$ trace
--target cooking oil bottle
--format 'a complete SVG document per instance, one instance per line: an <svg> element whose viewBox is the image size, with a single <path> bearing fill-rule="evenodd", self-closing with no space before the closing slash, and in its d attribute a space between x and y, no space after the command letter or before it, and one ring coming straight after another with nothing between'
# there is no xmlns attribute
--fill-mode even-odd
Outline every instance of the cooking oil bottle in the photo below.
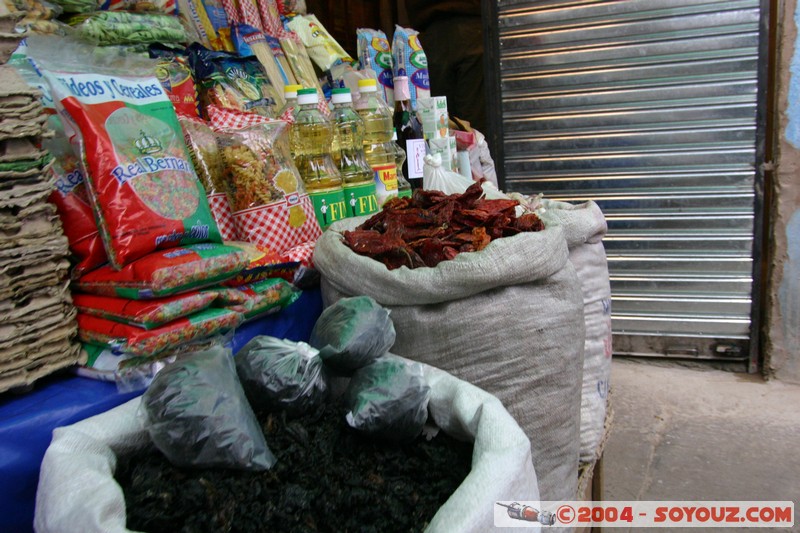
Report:
<svg viewBox="0 0 800 533"><path fill-rule="evenodd" d="M333 137L333 125L319 112L317 105L319 101L316 88L298 90L298 109L295 116L295 122L291 131L291 145L295 163L302 178L306 189L313 203L318 222L323 229L332 223L346 217L345 204L341 176L332 159L330 154Z"/></svg>
<svg viewBox="0 0 800 533"><path fill-rule="evenodd" d="M372 214L379 209L376 197L376 189L372 169L366 160L363 147L364 133L365 129L363 119L353 108L351 90L347 88L337 88L332 91L331 101L334 107L333 112L335 139L334 143L335 149L334 157L343 181L344 194L348 216L359 216Z"/></svg>
<svg viewBox="0 0 800 533"><path fill-rule="evenodd" d="M392 142L394 146L395 160L398 188L398 197L412 197L412 187L409 181L405 177L402 169L406 160L406 151L401 147L397 141L397 136L396 129L393 130Z"/></svg>
<svg viewBox="0 0 800 533"><path fill-rule="evenodd" d="M285 102L278 114L277 118L291 122L293 122L298 106L297 99L298 91L303 88L301 85L292 84L284 86L284 96Z"/></svg>
<svg viewBox="0 0 800 533"><path fill-rule="evenodd" d="M373 79L365 79L358 82L359 89L361 96L357 110L364 122L365 132L363 145L366 159L373 171L376 188L376 196L380 207L389 198L398 194L397 176L394 147L391 142L393 123L393 112L377 93L377 82Z"/></svg>

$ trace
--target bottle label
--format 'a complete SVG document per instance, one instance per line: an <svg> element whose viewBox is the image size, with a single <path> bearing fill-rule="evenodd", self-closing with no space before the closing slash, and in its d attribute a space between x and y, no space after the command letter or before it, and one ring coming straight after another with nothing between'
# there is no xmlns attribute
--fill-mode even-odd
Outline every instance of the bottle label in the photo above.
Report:
<svg viewBox="0 0 800 533"><path fill-rule="evenodd" d="M397 166L388 164L386 165L376 165L372 166L376 190L376 196L379 206L382 206L389 197L397 196L398 189L397 174Z"/></svg>
<svg viewBox="0 0 800 533"><path fill-rule="evenodd" d="M347 214L343 191L340 187L339 189L316 191L308 191L310 197L312 201L317 219L321 228L325 229L331 224L336 221L346 218Z"/></svg>
<svg viewBox="0 0 800 533"><path fill-rule="evenodd" d="M407 189L403 190L398 191L398 197L400 198L411 197L413 192L411 189Z"/></svg>
<svg viewBox="0 0 800 533"><path fill-rule="evenodd" d="M354 217L372 214L378 211L379 208L376 196L376 187L374 182L344 186L344 195L347 211L347 216Z"/></svg>

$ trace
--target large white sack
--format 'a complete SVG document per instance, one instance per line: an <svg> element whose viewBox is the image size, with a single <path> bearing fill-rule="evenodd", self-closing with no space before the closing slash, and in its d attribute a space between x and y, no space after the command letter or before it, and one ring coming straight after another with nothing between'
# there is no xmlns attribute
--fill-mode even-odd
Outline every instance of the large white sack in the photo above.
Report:
<svg viewBox="0 0 800 533"><path fill-rule="evenodd" d="M579 282L568 258L568 251L562 227L546 219L546 230L494 240L482 252L458 254L455 259L440 263L436 268L398 269L389 271L382 263L354 253L342 243L338 232L356 227L364 219L348 219L332 225L317 242L313 261L320 272L324 304L328 305L343 297L366 294L390 310L397 336L392 352L442 369L497 396L530 438L540 493L544 500L573 500L576 492L580 437L579 426L584 340L583 305Z"/></svg>
<svg viewBox="0 0 800 533"><path fill-rule="evenodd" d="M449 434L474 441L472 468L468 476L436 514L425 531L429 533L482 533L493 530L495 501L539 501L537 481L531 457L529 440L518 425L494 396L440 370L424 365L425 374L431 387L430 412L435 423ZM125 504L122 490L113 478L118 456L150 445L149 437L136 415L140 402L138 398L105 413L54 431L54 437L44 456L37 493L34 526L38 533L108 533L127 532Z"/></svg>
<svg viewBox="0 0 800 533"><path fill-rule="evenodd" d="M612 349L611 296L607 258L602 240L607 231L607 223L601 210L595 202L591 201L575 205L564 202L542 199L542 206L550 216L559 220L564 229L569 250L569 259L575 268L583 291L584 313L586 331L581 408L581 461L589 462L596 460L597 449L603 433L610 380Z"/></svg>

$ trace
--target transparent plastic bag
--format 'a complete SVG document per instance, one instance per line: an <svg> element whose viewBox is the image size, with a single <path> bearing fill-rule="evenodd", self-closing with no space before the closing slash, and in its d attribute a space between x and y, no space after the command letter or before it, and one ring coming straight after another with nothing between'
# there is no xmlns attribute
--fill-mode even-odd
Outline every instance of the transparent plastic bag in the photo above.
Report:
<svg viewBox="0 0 800 533"><path fill-rule="evenodd" d="M289 341L267 336L257 336L246 344L235 357L236 369L248 398L255 408L283 408L294 414L302 414L320 405L327 399L329 391L328 375L318 351L306 343Z"/></svg>
<svg viewBox="0 0 800 533"><path fill-rule="evenodd" d="M309 343L320 351L320 357L333 369L340 372L349 373L369 364L388 352L394 344L396 333L388 310L382 307L373 299L367 296L356 296L340 300L323 311L312 330Z"/></svg>
<svg viewBox="0 0 800 533"><path fill-rule="evenodd" d="M390 354L387 354L355 372L345 394L345 402L349 410L346 416L347 423L354 428L383 439L395 441L411 440L421 433L428 416L427 408L430 397L430 388L425 379L422 366Z"/></svg>
<svg viewBox="0 0 800 533"><path fill-rule="evenodd" d="M143 395L140 412L146 428L157 448L175 465L200 468L219 467L249 470L264 470L274 466L276 459L269 449L258 422L247 400L236 373L230 350L219 345L206 350L194 353L161 370Z"/></svg>

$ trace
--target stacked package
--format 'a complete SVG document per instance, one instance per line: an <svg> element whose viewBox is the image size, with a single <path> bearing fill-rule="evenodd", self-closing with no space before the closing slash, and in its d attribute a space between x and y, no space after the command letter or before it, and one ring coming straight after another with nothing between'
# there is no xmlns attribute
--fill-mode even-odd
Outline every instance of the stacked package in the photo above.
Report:
<svg viewBox="0 0 800 533"><path fill-rule="evenodd" d="M11 67L1 66L0 74L0 392L30 383L61 368L80 362L81 356L78 344L73 342L76 332L75 312L68 287L68 246L55 207L46 201L54 185L49 154L40 148L46 120L37 90L29 88Z"/></svg>

